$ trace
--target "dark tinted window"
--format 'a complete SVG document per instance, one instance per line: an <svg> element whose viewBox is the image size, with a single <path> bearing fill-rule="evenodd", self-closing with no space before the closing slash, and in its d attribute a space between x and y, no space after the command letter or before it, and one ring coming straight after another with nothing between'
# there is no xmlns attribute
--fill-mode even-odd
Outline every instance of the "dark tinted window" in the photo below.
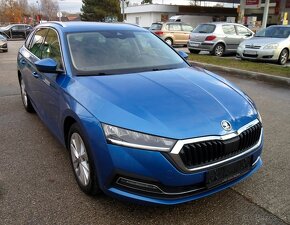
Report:
<svg viewBox="0 0 290 225"><path fill-rule="evenodd" d="M43 43L47 33L48 29L41 29L37 31L36 30L35 34L32 39L31 44L29 44L29 50L36 56L41 59L42 59L42 51Z"/></svg>
<svg viewBox="0 0 290 225"><path fill-rule="evenodd" d="M223 25L222 28L224 33L228 35L236 35L236 31L234 25Z"/></svg>
<svg viewBox="0 0 290 225"><path fill-rule="evenodd" d="M256 34L255 36L257 37L261 37L278 38L285 38L289 37L290 33L290 27L274 26L273 26L263 29Z"/></svg>
<svg viewBox="0 0 290 225"><path fill-rule="evenodd" d="M187 67L187 65L182 58L162 41L150 32L142 31L113 30L109 31L101 31L77 33L72 33L67 35L71 59L78 74L107 74L135 72L144 71L161 70L174 68Z"/></svg>
<svg viewBox="0 0 290 225"><path fill-rule="evenodd" d="M162 28L162 24L158 23L153 23L150 28L150 30L161 30Z"/></svg>
<svg viewBox="0 0 290 225"><path fill-rule="evenodd" d="M62 63L60 47L60 45L56 31L49 29L45 40L43 45L42 52L42 58L50 58L55 60L58 64L58 68L62 69L63 68Z"/></svg>
<svg viewBox="0 0 290 225"><path fill-rule="evenodd" d="M214 32L214 31L216 27L215 25L211 24L200 24L202 25L198 25L193 31L193 33L210 33Z"/></svg>
<svg viewBox="0 0 290 225"><path fill-rule="evenodd" d="M193 29L194 28L189 25L187 25L183 24L182 27L183 31L189 31L189 32L193 30Z"/></svg>

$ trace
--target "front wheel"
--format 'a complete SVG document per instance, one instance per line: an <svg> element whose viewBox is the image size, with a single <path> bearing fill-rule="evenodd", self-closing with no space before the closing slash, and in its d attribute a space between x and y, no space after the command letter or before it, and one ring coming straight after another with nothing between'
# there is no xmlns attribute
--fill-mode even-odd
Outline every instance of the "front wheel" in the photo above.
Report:
<svg viewBox="0 0 290 225"><path fill-rule="evenodd" d="M287 63L289 57L289 53L287 49L283 49L280 54L278 61L278 64L283 65Z"/></svg>
<svg viewBox="0 0 290 225"><path fill-rule="evenodd" d="M224 55L225 50L225 46L222 44L217 44L214 48L213 52L211 53L214 55L220 57Z"/></svg>
<svg viewBox="0 0 290 225"><path fill-rule="evenodd" d="M78 124L75 123L71 126L68 137L68 146L70 153L70 157L73 170L76 180L79 186L83 192L89 195L95 195L100 192L95 173L93 160L89 148Z"/></svg>
<svg viewBox="0 0 290 225"><path fill-rule="evenodd" d="M27 93L25 84L23 79L21 75L20 77L20 81L19 79L20 86L21 96L24 107L27 112L31 113L35 112L30 100L29 95Z"/></svg>

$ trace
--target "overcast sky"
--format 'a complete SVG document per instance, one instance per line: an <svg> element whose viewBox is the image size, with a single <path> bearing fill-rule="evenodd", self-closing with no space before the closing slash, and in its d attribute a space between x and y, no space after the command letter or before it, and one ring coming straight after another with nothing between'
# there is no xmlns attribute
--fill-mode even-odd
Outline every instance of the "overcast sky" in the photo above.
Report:
<svg viewBox="0 0 290 225"><path fill-rule="evenodd" d="M82 0L58 0L60 8L61 11L65 11L73 13L74 12L79 12L82 5ZM157 3L172 4L188 4L188 0L153 0L153 3ZM143 0L128 0L132 3L139 3ZM32 3L37 1L35 0L30 0Z"/></svg>

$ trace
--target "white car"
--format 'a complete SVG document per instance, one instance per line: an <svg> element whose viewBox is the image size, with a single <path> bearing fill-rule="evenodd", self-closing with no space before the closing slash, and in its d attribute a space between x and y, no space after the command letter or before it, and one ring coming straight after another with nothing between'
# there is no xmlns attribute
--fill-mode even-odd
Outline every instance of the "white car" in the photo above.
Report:
<svg viewBox="0 0 290 225"><path fill-rule="evenodd" d="M289 58L290 44L290 26L280 25L274 25L261 30L252 38L248 40L241 42L238 48L237 53L237 57L244 59L258 60L271 61L277 62L277 63L282 65L286 64Z"/></svg>

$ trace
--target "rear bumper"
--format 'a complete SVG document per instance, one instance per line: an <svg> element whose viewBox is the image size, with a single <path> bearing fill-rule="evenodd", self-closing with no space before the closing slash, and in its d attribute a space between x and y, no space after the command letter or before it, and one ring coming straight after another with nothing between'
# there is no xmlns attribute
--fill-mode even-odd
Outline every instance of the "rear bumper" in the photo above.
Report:
<svg viewBox="0 0 290 225"><path fill-rule="evenodd" d="M197 50L203 51L201 50L208 51L212 51L215 45L215 43L213 42L207 41L209 42L195 42L189 41L187 44L188 49Z"/></svg>

